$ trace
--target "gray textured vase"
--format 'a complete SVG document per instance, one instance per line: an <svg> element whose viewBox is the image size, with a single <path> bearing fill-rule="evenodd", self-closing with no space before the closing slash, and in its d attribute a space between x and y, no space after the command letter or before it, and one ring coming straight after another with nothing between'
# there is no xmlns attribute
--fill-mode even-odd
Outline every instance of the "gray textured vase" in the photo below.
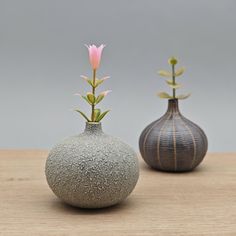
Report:
<svg viewBox="0 0 236 236"><path fill-rule="evenodd" d="M45 171L48 184L52 190L60 199L69 204L77 207L86 208L100 208L114 205L125 199L133 190L137 182L139 175L139 168L137 156L133 149L119 139L105 134L102 130L101 123L86 123L85 131L81 134L76 136L70 137L55 146L51 151L46 162L46 167Z"/></svg>

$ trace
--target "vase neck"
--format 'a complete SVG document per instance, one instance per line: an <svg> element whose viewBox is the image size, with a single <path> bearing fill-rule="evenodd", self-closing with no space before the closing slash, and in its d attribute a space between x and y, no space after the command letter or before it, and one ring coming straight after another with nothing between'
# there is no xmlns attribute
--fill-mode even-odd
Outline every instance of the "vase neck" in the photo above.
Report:
<svg viewBox="0 0 236 236"><path fill-rule="evenodd" d="M102 128L102 126L100 122L86 122L86 124L84 132L86 133L95 134L99 134L103 133Z"/></svg>
<svg viewBox="0 0 236 236"><path fill-rule="evenodd" d="M168 106L167 113L180 113L178 103L178 99L169 99L168 102Z"/></svg>

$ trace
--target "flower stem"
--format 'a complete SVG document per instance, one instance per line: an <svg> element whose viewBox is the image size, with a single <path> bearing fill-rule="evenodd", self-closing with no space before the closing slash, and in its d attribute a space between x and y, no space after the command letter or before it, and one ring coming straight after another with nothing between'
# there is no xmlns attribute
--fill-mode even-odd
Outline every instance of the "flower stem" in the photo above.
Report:
<svg viewBox="0 0 236 236"><path fill-rule="evenodd" d="M172 80L174 86L175 84L175 66L176 65L172 64ZM173 96L174 100L176 96L176 90L177 89L173 88Z"/></svg>
<svg viewBox="0 0 236 236"><path fill-rule="evenodd" d="M95 90L96 76L96 69L93 69L93 84L92 89L92 93L95 97ZM90 105L92 106L91 121L94 122L95 121L94 112L95 108L95 104Z"/></svg>

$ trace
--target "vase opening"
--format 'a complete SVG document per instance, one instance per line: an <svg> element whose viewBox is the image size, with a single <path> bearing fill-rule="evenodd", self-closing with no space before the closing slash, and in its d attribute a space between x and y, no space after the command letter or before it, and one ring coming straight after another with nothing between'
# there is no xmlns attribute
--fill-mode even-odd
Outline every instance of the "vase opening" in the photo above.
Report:
<svg viewBox="0 0 236 236"><path fill-rule="evenodd" d="M178 100L179 99L170 99L169 98L168 103L167 113L180 113L179 109Z"/></svg>
<svg viewBox="0 0 236 236"><path fill-rule="evenodd" d="M102 128L101 122L86 122L86 124L84 132L89 133L103 133Z"/></svg>

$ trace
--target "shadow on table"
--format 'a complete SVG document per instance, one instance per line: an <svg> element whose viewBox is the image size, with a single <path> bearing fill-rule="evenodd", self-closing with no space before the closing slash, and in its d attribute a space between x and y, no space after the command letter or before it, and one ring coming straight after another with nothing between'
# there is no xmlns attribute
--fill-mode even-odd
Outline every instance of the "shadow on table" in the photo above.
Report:
<svg viewBox="0 0 236 236"><path fill-rule="evenodd" d="M140 164L141 170L147 171L154 172L161 174L165 174L170 175L170 174L175 175L194 175L203 173L207 171L207 167L204 163L200 165L194 169L190 171L177 172L165 171L157 170L149 166L145 163L142 163Z"/></svg>
<svg viewBox="0 0 236 236"><path fill-rule="evenodd" d="M120 211L129 209L133 204L133 200L131 199L127 199L120 203L116 205L110 207L95 209L86 209L82 208L74 207L63 202L58 199L56 199L56 200L52 202L51 207L56 210L61 212L62 213L69 213L81 215L87 215L104 214L108 214L112 212L113 214Z"/></svg>

